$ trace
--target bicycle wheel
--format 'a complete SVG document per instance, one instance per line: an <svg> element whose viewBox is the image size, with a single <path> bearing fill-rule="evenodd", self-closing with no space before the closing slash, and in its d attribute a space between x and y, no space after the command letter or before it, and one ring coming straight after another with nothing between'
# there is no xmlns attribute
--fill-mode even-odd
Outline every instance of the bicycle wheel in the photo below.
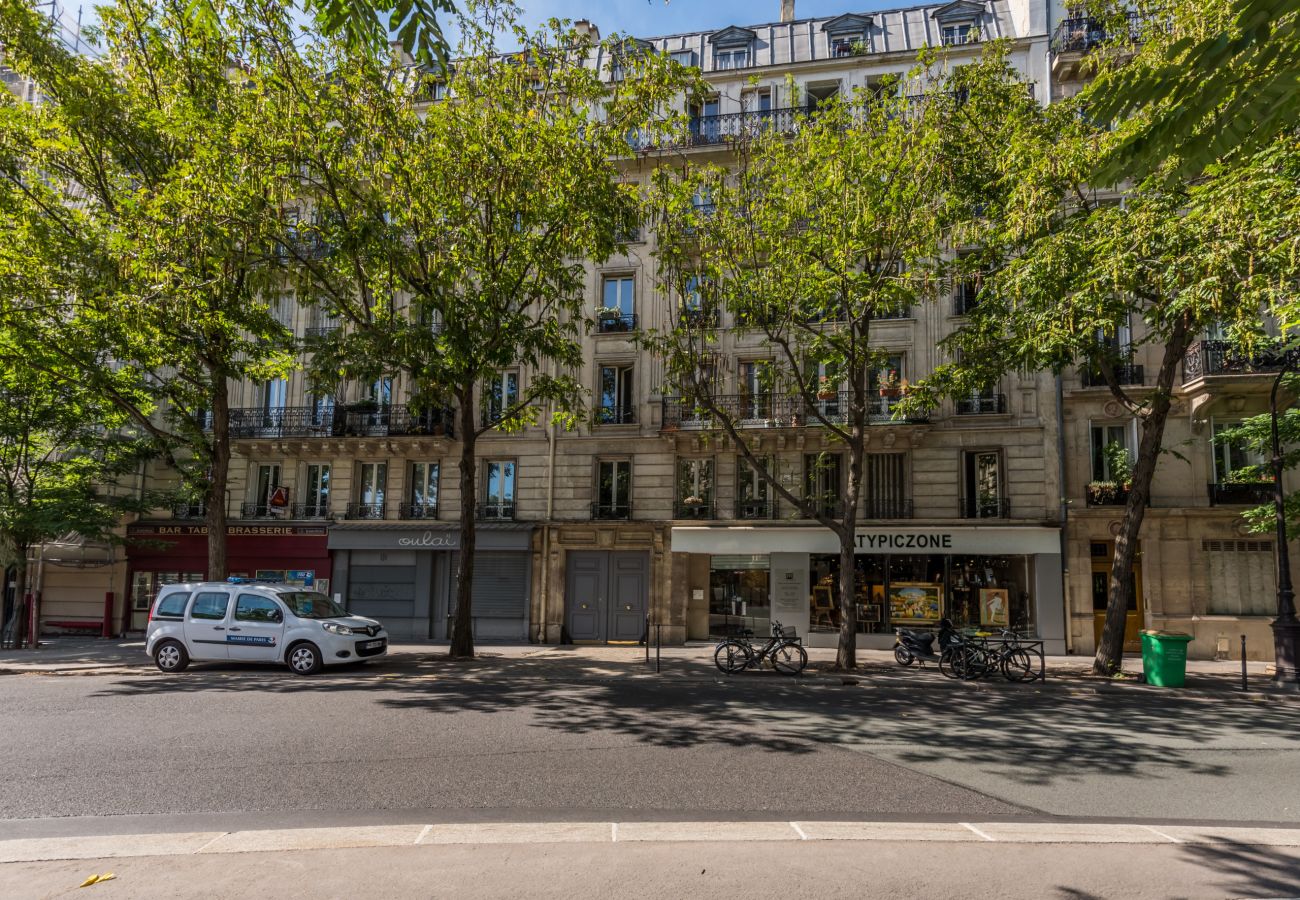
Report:
<svg viewBox="0 0 1300 900"><path fill-rule="evenodd" d="M727 674L734 674L742 671L748 667L752 660L752 653L746 645L736 641L725 641L716 648L714 658L716 666L723 672Z"/></svg>
<svg viewBox="0 0 1300 900"><path fill-rule="evenodd" d="M774 669L778 672L785 675L797 675L806 667L808 659L806 651L801 645L793 643L781 643L772 652L771 657Z"/></svg>
<svg viewBox="0 0 1300 900"><path fill-rule="evenodd" d="M940 657L939 667L940 673L946 677L956 679L961 677L957 667L965 668L962 659L964 647L955 644L944 649Z"/></svg>
<svg viewBox="0 0 1300 900"><path fill-rule="evenodd" d="M1018 648L1007 650L1002 659L1001 666L1002 674L1008 681L1021 682L1033 679L1037 677L1036 667L1032 657L1027 651Z"/></svg>
<svg viewBox="0 0 1300 900"><path fill-rule="evenodd" d="M977 680L984 677L997 670L997 664L992 653L986 648L976 645L971 645L968 649L965 665L964 680Z"/></svg>

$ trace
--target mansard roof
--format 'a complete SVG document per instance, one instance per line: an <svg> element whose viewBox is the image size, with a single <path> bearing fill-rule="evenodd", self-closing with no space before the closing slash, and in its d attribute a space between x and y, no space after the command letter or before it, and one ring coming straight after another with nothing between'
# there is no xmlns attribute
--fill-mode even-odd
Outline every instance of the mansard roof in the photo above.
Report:
<svg viewBox="0 0 1300 900"><path fill-rule="evenodd" d="M708 41L716 46L733 46L752 43L757 37L756 32L750 29L737 26L729 26L710 35Z"/></svg>
<svg viewBox="0 0 1300 900"><path fill-rule="evenodd" d="M872 24L872 16L849 13L835 17L827 21L822 25L821 30L830 34L857 33L865 32Z"/></svg>
<svg viewBox="0 0 1300 900"><path fill-rule="evenodd" d="M934 9L931 15L937 22L942 23L961 21L979 20L986 10L985 3L970 0L953 0L955 1Z"/></svg>

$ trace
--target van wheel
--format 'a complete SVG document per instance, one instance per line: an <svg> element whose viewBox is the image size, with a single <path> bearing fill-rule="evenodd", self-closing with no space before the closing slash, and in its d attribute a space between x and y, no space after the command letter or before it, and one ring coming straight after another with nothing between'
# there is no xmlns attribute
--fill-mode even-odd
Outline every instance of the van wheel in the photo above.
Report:
<svg viewBox="0 0 1300 900"><path fill-rule="evenodd" d="M154 653L154 659L158 669L166 673L176 673L184 670L189 665L189 657L183 645L175 640L165 640L156 647Z"/></svg>
<svg viewBox="0 0 1300 900"><path fill-rule="evenodd" d="M292 646L288 652L287 661L290 668L295 674L306 676L319 672L323 665L319 649L311 643L304 642Z"/></svg>

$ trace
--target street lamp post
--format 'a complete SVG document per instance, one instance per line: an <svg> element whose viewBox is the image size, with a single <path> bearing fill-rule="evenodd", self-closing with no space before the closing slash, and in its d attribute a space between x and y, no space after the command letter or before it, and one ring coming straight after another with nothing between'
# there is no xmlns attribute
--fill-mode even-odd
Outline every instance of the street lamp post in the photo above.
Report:
<svg viewBox="0 0 1300 900"><path fill-rule="evenodd" d="M1283 461L1279 432L1277 399L1281 383L1297 360L1296 352L1287 352L1282 368L1273 384L1270 395L1270 416L1273 481L1273 495L1277 548L1277 619L1271 624L1275 645L1275 688L1291 691L1300 691L1300 623L1297 619L1291 577L1283 480Z"/></svg>

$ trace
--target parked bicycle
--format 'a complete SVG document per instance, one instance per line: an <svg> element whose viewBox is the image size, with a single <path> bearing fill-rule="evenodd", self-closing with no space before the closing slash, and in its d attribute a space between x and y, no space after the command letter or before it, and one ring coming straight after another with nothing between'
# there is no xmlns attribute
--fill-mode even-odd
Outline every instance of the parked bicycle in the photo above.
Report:
<svg viewBox="0 0 1300 900"><path fill-rule="evenodd" d="M776 671L785 675L798 675L806 667L808 659L806 651L801 645L793 628L784 628L775 620L772 624L771 636L762 647L755 647L750 640L751 630L722 641L716 647L714 657L716 666L725 674L735 674L751 667L759 668L768 660Z"/></svg>
<svg viewBox="0 0 1300 900"><path fill-rule="evenodd" d="M1005 629L1000 632L1000 641L993 645L970 643L970 653L964 654L961 663L962 674L958 676L968 680L989 676L1000 672L1007 681L1021 682L1038 678L1032 654L1022 646L1020 634Z"/></svg>

